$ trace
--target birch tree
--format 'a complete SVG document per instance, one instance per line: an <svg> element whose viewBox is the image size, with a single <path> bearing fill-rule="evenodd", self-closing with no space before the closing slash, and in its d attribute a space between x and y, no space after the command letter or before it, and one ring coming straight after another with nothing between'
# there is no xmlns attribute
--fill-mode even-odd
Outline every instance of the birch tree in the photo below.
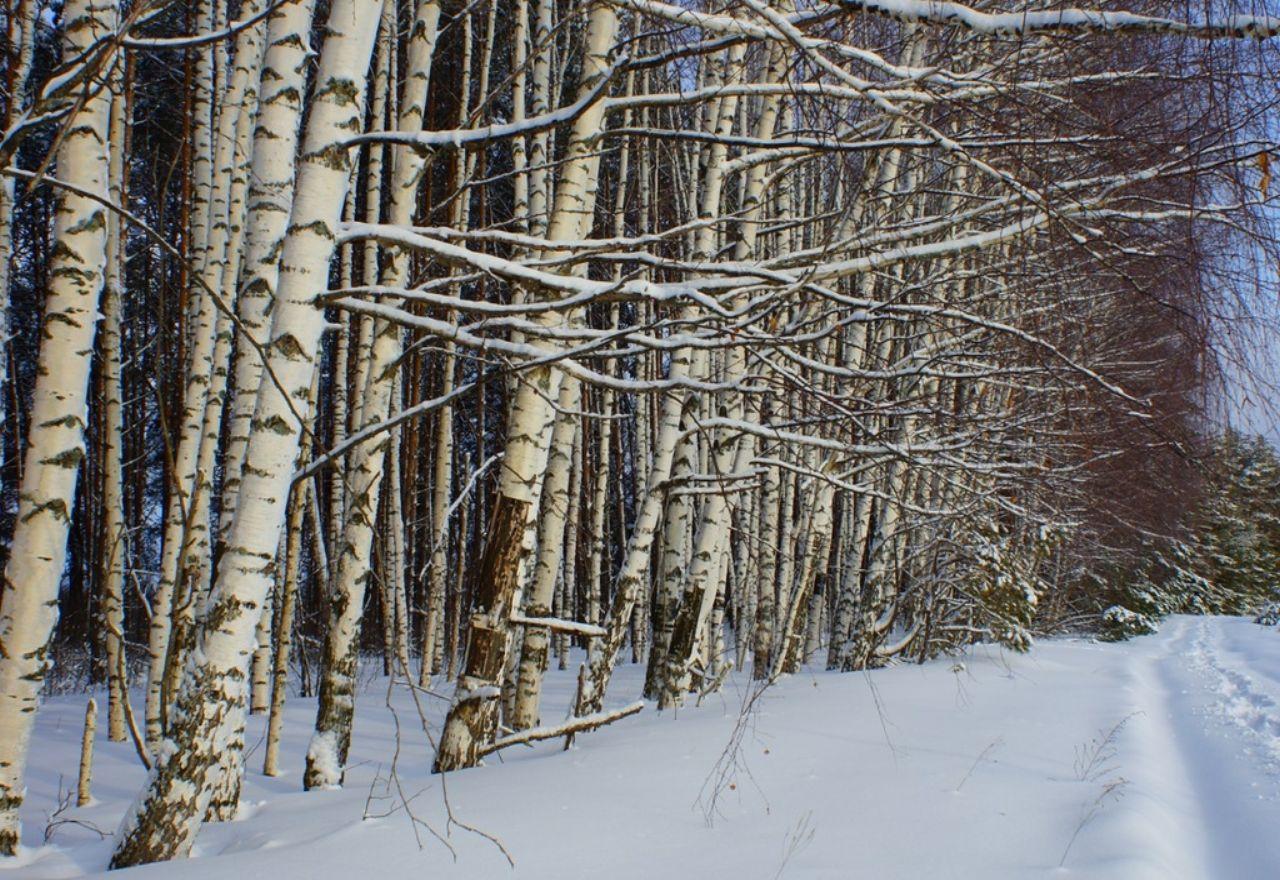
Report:
<svg viewBox="0 0 1280 880"><path fill-rule="evenodd" d="M91 359L107 265L109 178L108 154L111 96L108 86L114 59L107 56L77 94L65 98L73 104L57 156L58 179L80 191L59 192L53 235L55 244L49 276L18 512L0 602L0 854L13 855L20 841L18 813L25 795L24 770L41 688L47 669L49 643L57 620L59 592L78 471L84 457ZM108 0L70 0L63 9L61 28L64 53L74 58L116 27L117 7Z"/></svg>
<svg viewBox="0 0 1280 880"><path fill-rule="evenodd" d="M261 384L245 458L246 465L239 503L209 603L209 609L196 660L188 660L165 747L158 755L144 792L122 823L111 865L116 868L166 859L188 853L212 795L210 773L245 711L245 684L259 615L268 592L286 509L292 462L297 454L324 318L314 301L316 280L327 274L348 183L350 159L343 139L363 118L364 80L377 28L377 17L368 15L364 3L342 0L331 6L297 174L296 194L284 245L265 370L274 379Z"/></svg>

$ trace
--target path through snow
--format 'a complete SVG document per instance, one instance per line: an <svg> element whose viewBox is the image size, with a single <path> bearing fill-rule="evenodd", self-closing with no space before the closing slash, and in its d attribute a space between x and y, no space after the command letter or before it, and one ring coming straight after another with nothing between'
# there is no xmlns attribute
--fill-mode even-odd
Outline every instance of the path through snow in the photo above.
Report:
<svg viewBox="0 0 1280 880"><path fill-rule="evenodd" d="M732 681L723 694L673 716L652 711L581 738L571 753L550 742L492 759L488 766L448 777L448 798L456 817L498 837L516 861L515 870L488 840L447 823L440 778L429 775L429 752L410 702L398 693L387 709L385 684L375 677L360 700L351 768L343 791L302 793L299 782L314 700L290 701L280 778L260 776L262 719L251 718L249 767L242 819L202 830L195 859L111 876L117 878L445 878L534 880L693 878L863 878L918 880L1074 877L1096 880L1261 880L1280 876L1280 631L1237 618L1176 617L1159 634L1118 646L1068 639L1041 642L1028 657L982 647L963 659L850 675L815 672L794 676L763 695L745 726L737 727L749 682ZM73 786L84 698L51 699L38 719L21 857L0 868L0 880L81 876L102 871L111 847L92 828L112 831L144 777L130 746L99 741L93 805L57 815L43 844L59 792ZM457 859L422 826L419 850L411 821L386 790L397 715L401 724L400 781L419 817L448 838ZM571 673L551 673L548 722L560 719L574 683ZM617 679L615 703L628 702L639 688L639 669L624 666Z"/></svg>

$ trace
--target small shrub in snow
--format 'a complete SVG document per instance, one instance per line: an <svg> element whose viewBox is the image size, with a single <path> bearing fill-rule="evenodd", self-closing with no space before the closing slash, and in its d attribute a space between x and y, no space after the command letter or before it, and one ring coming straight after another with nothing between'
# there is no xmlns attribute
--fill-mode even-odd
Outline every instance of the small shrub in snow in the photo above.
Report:
<svg viewBox="0 0 1280 880"><path fill-rule="evenodd" d="M1255 618L1255 623L1266 626L1277 626L1280 622L1280 603L1268 603Z"/></svg>
<svg viewBox="0 0 1280 880"><path fill-rule="evenodd" d="M1018 652L1027 652L1032 644L1031 630L1040 599L1048 589L1039 576L1043 562L1061 541L1063 533L1047 526L1018 530L1007 529L994 519L980 526L974 536L965 594L976 598L990 637L1005 647Z"/></svg>
<svg viewBox="0 0 1280 880"><path fill-rule="evenodd" d="M1149 615L1139 613L1119 605L1113 605L1103 612L1099 638L1104 641L1123 641L1135 636L1153 634L1158 630L1157 620Z"/></svg>

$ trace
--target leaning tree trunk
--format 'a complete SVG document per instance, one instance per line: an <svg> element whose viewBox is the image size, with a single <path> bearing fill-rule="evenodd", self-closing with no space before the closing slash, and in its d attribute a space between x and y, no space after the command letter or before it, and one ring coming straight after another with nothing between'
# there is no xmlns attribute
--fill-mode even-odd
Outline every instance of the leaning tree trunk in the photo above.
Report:
<svg viewBox="0 0 1280 880"><path fill-rule="evenodd" d="M221 227L215 240L220 252L210 257L224 299L217 317L209 385L197 460L197 478L192 505L192 518L185 552L193 601L189 605L201 623L212 581L213 552L210 528L214 465L220 440L234 332L232 316L227 310L236 307L249 179L247 173L254 141L252 133L258 109L258 90L266 26L262 21L241 32L236 44L235 69L221 108L232 121L227 124L235 139L224 157L230 164L219 167L219 176L227 180L225 202L217 221ZM221 752L221 761L206 821L230 821L238 812L243 770L243 725ZM185 657L175 646L170 649L175 672ZM241 9L246 16L262 5L252 0ZM269 605L262 616L269 619Z"/></svg>
<svg viewBox="0 0 1280 880"><path fill-rule="evenodd" d="M384 433L361 444L352 454L347 474L347 509L338 562L329 599L329 622L324 645L324 660L315 727L308 751L303 786L308 789L340 786L351 737L359 647L359 630L366 587L371 576L370 557L389 437ZM408 53L409 72L398 126L409 132L422 129L440 9L436 0L424 0L419 5ZM371 362L359 412L359 429L371 427L387 417L402 349L400 325L380 320L371 348ZM407 225L412 220L423 156L403 148L396 150L389 215L393 224ZM408 254L394 253L383 279L392 288L408 282Z"/></svg>
<svg viewBox="0 0 1280 880"><path fill-rule="evenodd" d="M238 502L243 464L262 368L261 345L265 343L270 311L278 281L279 251L286 233L294 192L295 159L303 95L298 83L305 82L305 66L310 55L308 39L315 0L290 0L273 11L269 19L254 145L252 151L251 190L248 198L240 288L237 304L239 330L249 338L240 339L233 368L234 392L228 422L222 498L220 544L225 544Z"/></svg>
<svg viewBox="0 0 1280 880"><path fill-rule="evenodd" d="M361 0L335 0L331 7L297 176L297 192L283 253L266 366L275 381L262 382L246 456L240 501L213 589L198 652L187 664L164 749L159 750L148 784L122 822L111 865L116 868L157 861L188 853L210 800L219 750L243 721L247 668L260 612L271 585L295 459L325 323L323 311L315 306L315 292L325 288L350 174L350 156L344 140L362 125L365 80L378 22Z"/></svg>
<svg viewBox="0 0 1280 880"><path fill-rule="evenodd" d="M279 6L268 19L266 48L261 67L268 72L259 85L259 109L252 150L251 185L248 198L238 296L236 302L240 339L233 366L233 391L227 429L219 539L220 548L225 545L236 508L254 404L262 373L261 345L265 342L266 325L278 278L278 253L286 231L293 194L293 181L302 96L295 84L303 72L309 52L306 39L310 27L314 0L292 0ZM264 613L258 628L258 649L254 652L251 712L266 711L265 684L273 676L270 651L271 615Z"/></svg>
<svg viewBox="0 0 1280 880"><path fill-rule="evenodd" d="M631 623L635 604L643 585L642 579L647 571L654 539L668 493L667 480L671 473L677 449L681 443L681 425L689 399L687 394L671 391L663 397L653 455L644 495L628 544L622 568L616 579L612 605L598 653L592 658L590 676L578 707L580 714L599 712L612 672L614 663ZM722 167L726 148L719 143L709 154L699 171L705 183L699 210L717 210L724 177ZM682 380L691 375L698 379L705 370L706 353L681 346L671 354L668 380ZM708 129L728 135L735 115L736 98L722 100L716 110L707 109ZM711 254L713 225L708 223L696 237L693 246L696 253ZM727 76L738 76L744 48L730 49ZM696 315L691 305L681 309L681 320L692 320Z"/></svg>
<svg viewBox="0 0 1280 880"><path fill-rule="evenodd" d="M540 366L525 373L510 409L503 467L477 581L466 666L458 682L457 695L448 714L437 751L435 769L440 772L475 766L497 723L498 696L509 647L510 615L519 605L519 592L531 569L535 522L554 420L553 400L558 396L562 374L551 366ZM604 122L605 100L594 100L573 122L546 238L555 241L578 241L589 231L594 210L600 157L595 141ZM593 4L585 30L579 94L588 95L610 71L609 54L614 46L618 22L616 11L606 2Z"/></svg>
<svg viewBox="0 0 1280 880"><path fill-rule="evenodd" d="M53 234L54 240L17 516L0 596L0 854L13 855L20 841L19 812L25 793L24 772L29 741L46 670L48 646L58 614L58 600L79 466L85 455L84 433L87 417L91 359L106 265L108 233L107 210L99 201L63 190L58 197ZM57 156L58 179L106 199L109 195L108 139L111 95L105 87L93 89L69 120ZM63 11L63 46L66 57L75 57L116 27L116 5L102 0L68 0Z"/></svg>
<svg viewBox="0 0 1280 880"><path fill-rule="evenodd" d="M235 308L247 182L246 168L253 140L251 136L258 105L258 90L265 24L260 22L240 32L236 41L235 64L228 86L218 102L214 173L209 216L209 236L201 274L202 318L189 371L186 404L188 408L175 460L185 467L195 462L190 472L179 474L187 500L173 537L182 541L177 548L172 630L166 661L166 679L162 692L166 699L175 693L186 655L194 643L210 587L212 561L209 524L216 454L219 443L232 340L232 319L228 310ZM213 801L213 818L228 819L238 800L238 782L228 791L224 784L240 777L236 768L228 767L222 775L222 791ZM244 7L245 14L255 14L260 0L250 0ZM224 758L233 760L241 751L234 747L223 751ZM203 315L213 312L212 328L203 324Z"/></svg>

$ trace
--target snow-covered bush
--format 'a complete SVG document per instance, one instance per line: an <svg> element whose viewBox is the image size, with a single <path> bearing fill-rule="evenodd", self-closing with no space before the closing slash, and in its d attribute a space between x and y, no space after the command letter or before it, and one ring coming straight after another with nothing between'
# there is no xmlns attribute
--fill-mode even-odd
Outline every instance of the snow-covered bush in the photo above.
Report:
<svg viewBox="0 0 1280 880"><path fill-rule="evenodd" d="M1280 453L1263 437L1247 437L1229 430L1218 439L1212 455L1212 474L1205 499L1191 519L1192 540L1178 568L1198 572L1213 586L1210 612L1236 614L1256 613L1267 604L1280 602L1275 580L1280 564Z"/></svg>
<svg viewBox="0 0 1280 880"><path fill-rule="evenodd" d="M1224 614L1256 616L1259 622L1280 624L1280 595L1275 576L1280 569L1280 454L1267 440L1227 431L1214 439L1204 458L1204 480L1199 501L1180 523L1180 538L1147 537L1130 550L1126 561L1088 576L1088 600L1095 614L1101 611L1107 638L1128 638L1130 621L1124 611L1154 623L1168 614Z"/></svg>
<svg viewBox="0 0 1280 880"><path fill-rule="evenodd" d="M1103 611L1099 637L1102 641L1123 641L1136 636L1152 634L1158 630L1157 619L1149 615L1137 612L1120 605L1114 605Z"/></svg>
<svg viewBox="0 0 1280 880"><path fill-rule="evenodd" d="M1241 597L1221 587L1201 572L1194 549L1184 542L1175 542L1167 554L1157 554L1157 560L1171 573L1159 589L1167 597L1168 613L1204 614L1239 613L1243 611Z"/></svg>
<svg viewBox="0 0 1280 880"><path fill-rule="evenodd" d="M1060 531L1044 525L1018 531L1008 530L993 519L978 529L968 581L967 591L977 599L992 640L1019 653L1030 649L1032 641L1031 631L1041 596L1047 591L1039 574L1043 561L1061 539Z"/></svg>
<svg viewBox="0 0 1280 880"><path fill-rule="evenodd" d="M1275 626L1280 625L1280 603L1273 602L1266 605L1254 618L1255 623L1266 626Z"/></svg>

